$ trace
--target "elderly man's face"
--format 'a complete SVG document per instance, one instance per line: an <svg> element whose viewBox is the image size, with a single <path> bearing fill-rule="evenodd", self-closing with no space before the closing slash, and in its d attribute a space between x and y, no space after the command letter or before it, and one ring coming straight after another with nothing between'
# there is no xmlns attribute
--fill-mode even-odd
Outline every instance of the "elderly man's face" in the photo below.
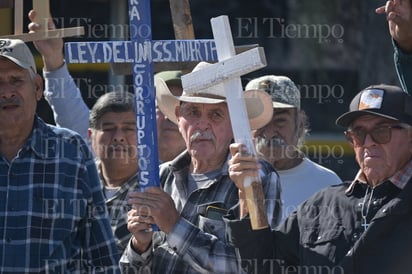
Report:
<svg viewBox="0 0 412 274"><path fill-rule="evenodd" d="M223 159L227 154L229 145L233 137L230 119L227 106L225 103L213 104L206 104L184 103L176 109L176 115L178 119L179 130L185 140L186 146L193 157L197 157L204 160L213 159Z"/></svg>
<svg viewBox="0 0 412 274"><path fill-rule="evenodd" d="M254 133L257 151L263 155L266 159L272 163L280 159L290 158L294 157L294 151L296 151L299 137L299 125L296 124L301 122L297 118L297 108L285 108L283 109L274 109L272 120L265 126Z"/></svg>
<svg viewBox="0 0 412 274"><path fill-rule="evenodd" d="M38 74L33 79L28 70L20 67L6 58L0 57L0 128L26 127L31 128L33 123L33 119L36 111L37 102L41 99L43 89L42 80Z"/></svg>
<svg viewBox="0 0 412 274"><path fill-rule="evenodd" d="M368 133L365 138L362 145L362 138L354 137L354 149L357 161L367 178L369 183L375 185L382 182L390 177L403 167L411 159L412 151L412 135L411 130L397 127L400 124L395 121L372 115L363 115L355 120L351 125L350 130L358 136L365 135L361 132L369 132L374 129L386 128L391 125L394 128L389 129L390 135L386 139L388 142L384 144L380 144ZM381 132L381 130L375 130L375 132ZM358 143L356 140L360 140Z"/></svg>

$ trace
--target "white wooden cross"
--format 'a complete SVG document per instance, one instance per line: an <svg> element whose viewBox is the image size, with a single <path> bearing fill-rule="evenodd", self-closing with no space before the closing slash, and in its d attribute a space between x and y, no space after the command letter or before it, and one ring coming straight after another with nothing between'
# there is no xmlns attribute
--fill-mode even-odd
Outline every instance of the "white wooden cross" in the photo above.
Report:
<svg viewBox="0 0 412 274"><path fill-rule="evenodd" d="M49 0L33 0L33 8L36 12L36 23L40 24L44 28L33 33L23 33L23 0L14 0L14 34L1 36L0 37L1 38L19 39L26 42L31 41L43 40L53 38L59 38L66 37L84 35L84 27L76 27L66 28L51 30L48 29L48 23L50 16L50 7ZM7 5L11 4L7 2Z"/></svg>
<svg viewBox="0 0 412 274"><path fill-rule="evenodd" d="M205 68L182 76L182 84L185 91L188 92L204 89L222 83L224 84L226 98L231 120L234 137L236 142L244 144L247 148L249 154L256 155L252 139L250 126L243 96L243 91L240 76L256 70L266 66L266 60L264 54L263 48L255 48L236 55L228 18L227 16L220 16L211 19L212 28L218 56L219 62L211 65ZM247 203L253 229L261 229L268 226L266 210L264 203L264 198L260 178L247 178L244 182Z"/></svg>

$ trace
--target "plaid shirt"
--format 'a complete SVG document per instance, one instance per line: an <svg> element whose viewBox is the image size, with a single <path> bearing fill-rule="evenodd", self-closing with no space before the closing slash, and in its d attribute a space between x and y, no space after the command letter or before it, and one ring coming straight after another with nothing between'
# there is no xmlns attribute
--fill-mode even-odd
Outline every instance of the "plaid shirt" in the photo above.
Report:
<svg viewBox="0 0 412 274"><path fill-rule="evenodd" d="M115 194L110 198L105 197L106 199L106 206L107 206L111 222L111 227L115 238L116 244L120 254L124 251L131 237L131 234L127 228L127 212L129 211L130 207L127 202L127 197L129 190L138 190L138 185L137 174L127 180ZM104 185L104 180L101 175L101 169L99 168L100 177L103 185Z"/></svg>
<svg viewBox="0 0 412 274"><path fill-rule="evenodd" d="M155 232L153 236L152 249L140 255L133 251L129 243L120 261L121 268L124 273L180 273L242 273L236 257L235 249L227 243L225 236L225 225L222 219L212 219L205 216L206 205L216 205L227 210L238 204L238 190L229 177L227 162L222 168L219 176L203 187L189 194L188 189L188 173L191 159L189 153L185 152L171 162L161 165L160 172L160 179L165 191L170 194L181 217L171 233L166 236L163 232ZM268 216L272 225L277 224L280 210L280 196L279 178L273 168L266 162L261 161L263 171L262 182L265 194Z"/></svg>
<svg viewBox="0 0 412 274"><path fill-rule="evenodd" d="M42 272L55 273L118 273L118 253L114 242L100 183L94 161L93 156L81 137L68 130L47 125L36 116L32 133L27 142L12 161L8 161L4 156L0 154L0 273L38 273Z"/></svg>
<svg viewBox="0 0 412 274"><path fill-rule="evenodd" d="M395 186L396 186L400 189L404 189L409 180L411 179L412 175L412 160L411 160L400 170L399 170L387 180L391 181ZM361 171L363 170L359 170L351 184L346 192L348 193L351 192L354 187L358 182L362 183L367 184L367 180L365 174Z"/></svg>
<svg viewBox="0 0 412 274"><path fill-rule="evenodd" d="M392 183L401 189L404 189L407 183L408 183L412 176L412 160L408 162L408 164L400 170L398 171L390 178L389 179Z"/></svg>

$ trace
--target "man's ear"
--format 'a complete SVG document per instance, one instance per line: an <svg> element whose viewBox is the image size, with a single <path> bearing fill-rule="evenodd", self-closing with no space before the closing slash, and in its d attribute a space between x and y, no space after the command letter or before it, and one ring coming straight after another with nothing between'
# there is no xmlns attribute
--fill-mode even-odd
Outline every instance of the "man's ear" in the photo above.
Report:
<svg viewBox="0 0 412 274"><path fill-rule="evenodd" d="M300 110L298 111L299 119L299 129L300 131L305 130L305 128L307 121L307 116L304 110Z"/></svg>
<svg viewBox="0 0 412 274"><path fill-rule="evenodd" d="M40 75L36 74L35 78L33 79L35 87L35 92L37 101L40 101L41 97L42 99L43 91L43 80Z"/></svg>
<svg viewBox="0 0 412 274"><path fill-rule="evenodd" d="M305 111L300 109L296 113L298 116L297 122L299 123L297 126L297 141L298 141L297 145L300 149L303 146L308 129L308 119L306 114Z"/></svg>
<svg viewBox="0 0 412 274"><path fill-rule="evenodd" d="M87 136L89 140L91 139L93 131L91 128L88 128L87 132Z"/></svg>

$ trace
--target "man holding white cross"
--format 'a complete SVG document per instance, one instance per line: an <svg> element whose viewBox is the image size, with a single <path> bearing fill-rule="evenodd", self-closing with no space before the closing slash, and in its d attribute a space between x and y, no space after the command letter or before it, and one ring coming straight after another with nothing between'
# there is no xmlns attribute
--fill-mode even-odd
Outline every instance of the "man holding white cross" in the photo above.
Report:
<svg viewBox="0 0 412 274"><path fill-rule="evenodd" d="M228 210L239 202L237 188L228 175L227 161L229 156L229 144L234 140L224 89L222 84L194 92L186 92L176 97L171 94L163 81L159 79L156 83L157 93L156 95L161 111L177 124L186 144L187 150L170 162L160 166L160 179L163 189L149 188L143 193L138 192L130 194L130 202L133 208L129 213L129 229L134 235L120 262L123 271L142 271L149 268L152 273L241 273L234 249L226 243L224 225L222 217ZM271 225L276 225L279 214L279 183L277 174L268 162L259 161L260 172L266 201L267 219ZM262 127L271 119L272 109L270 98L263 92L250 92L245 94L248 113L255 114L251 127L255 129ZM194 71L200 71L211 64L202 62L197 65ZM161 232L147 232L152 223L157 225Z"/></svg>
<svg viewBox="0 0 412 274"><path fill-rule="evenodd" d="M323 189L305 201L274 230L264 229L252 232L248 220L240 219L232 214L224 217L228 225L228 240L237 247L245 268L250 273L297 273L328 274L332 273L353 274L407 274L412 272L412 238L410 234L412 227L412 98L399 87L381 84L367 87L358 93L351 101L348 112L344 113L336 120L336 124L347 129L345 135L348 142L353 148L360 169L353 181L349 181ZM249 162L245 162L237 154L231 160L231 176L241 177L242 171L252 172ZM233 144L232 151L237 149ZM241 217L248 211L243 211ZM240 190L242 185L238 183Z"/></svg>

